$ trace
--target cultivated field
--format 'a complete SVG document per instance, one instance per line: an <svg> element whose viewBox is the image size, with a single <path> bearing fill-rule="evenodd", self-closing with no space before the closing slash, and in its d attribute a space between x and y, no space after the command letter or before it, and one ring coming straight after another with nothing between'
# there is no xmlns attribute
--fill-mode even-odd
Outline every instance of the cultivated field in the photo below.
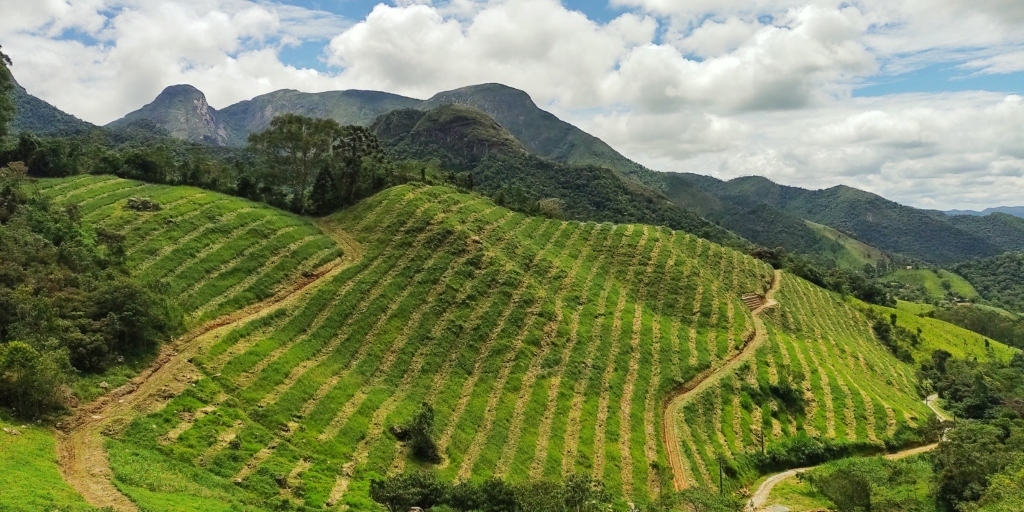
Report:
<svg viewBox="0 0 1024 512"><path fill-rule="evenodd" d="M883 449L885 440L893 438L901 428L916 428L932 413L917 397L913 369L895 359L873 338L867 318L836 295L787 273L776 297L780 305L764 313L768 339L748 361L684 405L675 419L682 438L688 484L717 487L719 483L719 464L724 464L725 488L748 483L758 476L748 456L761 450L762 432L767 446L801 434L855 447L855 451ZM788 381L796 390L798 399L787 405L784 392L778 389Z"/></svg>
<svg viewBox="0 0 1024 512"><path fill-rule="evenodd" d="M175 303L186 315L187 325L193 326L269 297L277 286L299 275L312 272L339 258L341 250L336 243L305 219L256 203L195 188L154 185L106 176L84 176L61 180L40 180L35 184L40 193L59 204L75 204L85 224L124 234L127 261L132 271L146 280L158 283L162 292L176 298ZM163 207L158 212L140 212L126 208L127 198L148 198Z"/></svg>
<svg viewBox="0 0 1024 512"><path fill-rule="evenodd" d="M496 206L488 199L444 188L407 185L390 189L318 224L327 231L354 237L360 256L321 279L301 296L198 339L192 360L201 373L180 392L161 395L159 409L111 430L106 445L115 486L144 510L369 507L368 486L371 478L420 466L447 480L556 478L573 473L593 474L624 500L642 503L673 484L661 433L665 400L681 384L729 359L754 337L755 319L740 297L748 293L764 294L773 281L772 269L756 259L681 232L648 226L567 222L525 216ZM768 336L753 357L683 406L677 418L689 484L716 486L719 455L732 462L761 447L755 436L764 431L770 444L801 432L830 439L879 445L900 427L920 425L930 412L914 395L912 368L896 361L873 338L866 318L840 299L787 274L774 297L780 305L761 314ZM43 194L78 205L86 222L127 234L128 259L134 271L177 295L192 326L266 299L279 286L338 260L342 249L308 221L250 202L186 187L152 186L102 176L40 182ZM415 461L388 429L407 421L424 401L433 405L442 462L434 466ZM766 390L790 377L799 384L805 410L787 412ZM127 197L148 197L164 206L161 212L140 213L123 208ZM751 469L740 466L735 482L752 479Z"/></svg>

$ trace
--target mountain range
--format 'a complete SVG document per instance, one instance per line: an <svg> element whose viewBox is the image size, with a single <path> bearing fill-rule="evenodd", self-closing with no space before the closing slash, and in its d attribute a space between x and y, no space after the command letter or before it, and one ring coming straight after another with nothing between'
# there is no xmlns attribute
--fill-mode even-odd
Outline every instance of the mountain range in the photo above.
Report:
<svg viewBox="0 0 1024 512"><path fill-rule="evenodd" d="M997 207L987 208L981 211L967 210L951 210L944 212L948 215L953 216L967 215L968 216L986 216L995 213L1001 213L1011 215L1018 217L1024 217L1024 206L1001 206Z"/></svg>
<svg viewBox="0 0 1024 512"><path fill-rule="evenodd" d="M628 222L651 221L694 232L727 244L726 229L756 244L775 247L833 261L873 262L874 254L885 253L940 265L997 255L1010 250L1024 250L1024 219L1009 215L1021 209L992 209L997 213L981 216L920 209L902 205L871 193L842 185L822 190L810 190L777 184L763 177L750 176L725 181L705 175L653 171L625 157L604 142L537 106L526 92L492 82L438 93L426 101L383 92L355 90L308 93L291 90L274 91L218 110L209 105L203 92L189 85L169 86L150 103L104 127L115 131L143 119L167 131L174 138L210 146L243 147L249 134L265 129L274 116L285 113L330 118L342 124L371 126L391 150L419 158L436 158L454 169L473 173L484 192L492 193L511 184L565 200L572 218ZM66 133L96 128L41 101L19 88L17 130ZM839 239L846 237L870 249L858 257L840 254L852 250Z"/></svg>

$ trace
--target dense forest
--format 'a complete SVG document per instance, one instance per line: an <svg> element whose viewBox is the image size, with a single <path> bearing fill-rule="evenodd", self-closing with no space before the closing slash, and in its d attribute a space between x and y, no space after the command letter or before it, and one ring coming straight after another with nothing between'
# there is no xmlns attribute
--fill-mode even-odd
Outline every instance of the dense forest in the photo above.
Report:
<svg viewBox="0 0 1024 512"><path fill-rule="evenodd" d="M995 257L973 260L954 266L953 270L967 279L985 299L1016 312L1024 312L1024 252L1008 252Z"/></svg>

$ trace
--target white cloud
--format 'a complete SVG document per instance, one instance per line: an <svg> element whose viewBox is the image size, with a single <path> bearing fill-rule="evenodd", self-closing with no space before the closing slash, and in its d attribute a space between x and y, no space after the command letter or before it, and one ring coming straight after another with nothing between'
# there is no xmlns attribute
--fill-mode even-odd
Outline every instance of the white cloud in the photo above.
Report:
<svg viewBox="0 0 1024 512"><path fill-rule="evenodd" d="M87 120L103 124L147 103L166 85L188 82L203 90L216 108L281 88L315 91L350 88L378 89L419 97L475 83L500 82L526 90L536 101L655 169L712 173L725 178L754 173L799 186L829 186L842 182L918 205L985 206L1012 201L1024 178L1024 115L1019 97L974 92L853 98L851 92L858 84L937 63L960 67L967 75L1024 72L1024 1L1006 0L611 0L610 4L630 10L608 23L598 23L554 0L399 0L377 6L363 19L353 21L272 0L0 0L0 42L15 61L15 75L31 92ZM322 40L327 72L294 67L282 62L280 49Z"/></svg>
<svg viewBox="0 0 1024 512"><path fill-rule="evenodd" d="M655 114L574 119L582 126L645 165L664 170L712 174L723 179L747 175L762 175L786 184L817 189L842 183L880 193L888 198L923 207L980 207L1021 202L1019 192L1024 184L1024 100L1020 96L970 92L962 93L896 95L879 98L859 98L834 102L805 111L739 114L724 120L732 130L715 129L701 120L705 115L699 112L681 113L669 117ZM652 141L643 137L670 133Z"/></svg>

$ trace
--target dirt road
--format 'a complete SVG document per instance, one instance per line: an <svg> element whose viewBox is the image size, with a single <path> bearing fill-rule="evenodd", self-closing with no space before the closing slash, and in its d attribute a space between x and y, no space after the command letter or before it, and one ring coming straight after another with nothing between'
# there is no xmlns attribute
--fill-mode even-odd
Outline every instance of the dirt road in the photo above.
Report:
<svg viewBox="0 0 1024 512"><path fill-rule="evenodd" d="M789 470L771 476L762 483L751 497L746 506L746 512L755 512L761 510L767 502L773 488L779 483L800 473L812 470L817 466ZM885 459L896 460L932 451L938 447L938 443L907 449L902 451L884 455ZM942 421L950 421L950 417L933 404L938 400L938 395L932 395L923 401L936 415Z"/></svg>
<svg viewBox="0 0 1024 512"><path fill-rule="evenodd" d="M684 467L679 449L679 437L675 418L680 408L696 396L719 380L722 376L726 375L754 354L767 337L766 329L759 315L765 310L778 305L773 296L781 285L782 271L776 271L770 288L765 297L766 302L752 312L755 329L754 334L741 350L726 360L705 370L672 392L665 402L662 424L662 436L665 444L673 474L673 485L677 491L688 487L689 483L686 479Z"/></svg>
<svg viewBox="0 0 1024 512"><path fill-rule="evenodd" d="M158 410L187 386L201 378L200 371L189 361L203 345L222 336L236 326L269 314L296 301L362 258L363 252L358 242L332 223L321 219L316 224L342 247L342 257L322 267L315 272L285 285L271 298L216 319L194 329L163 347L152 365L126 384L76 409L70 419L59 426L57 434L57 453L60 470L65 480L83 496L88 503L98 508L109 507L119 511L137 511L138 507L114 486L108 458L103 446L103 435L116 433L125 427L134 417Z"/></svg>

